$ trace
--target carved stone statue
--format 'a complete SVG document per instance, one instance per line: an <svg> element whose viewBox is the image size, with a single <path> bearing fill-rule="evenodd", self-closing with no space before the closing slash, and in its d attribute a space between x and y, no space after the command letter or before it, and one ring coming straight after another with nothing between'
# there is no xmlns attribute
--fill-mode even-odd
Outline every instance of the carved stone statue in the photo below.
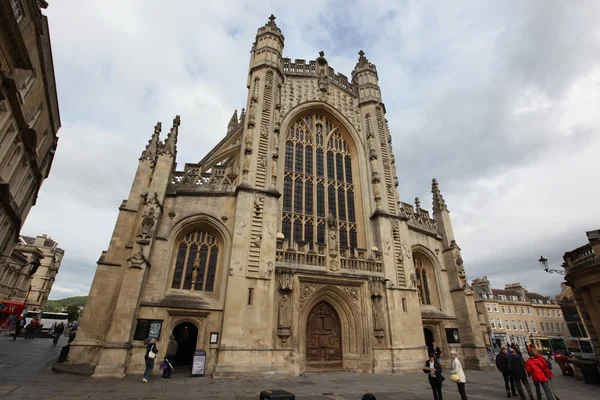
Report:
<svg viewBox="0 0 600 400"><path fill-rule="evenodd" d="M321 68L320 72L319 73L318 82L319 90L322 92L327 93L328 91L328 78L324 68Z"/></svg>
<svg viewBox="0 0 600 400"><path fill-rule="evenodd" d="M279 307L278 324L278 329L291 329L291 304L290 297L288 293L283 293L280 297Z"/></svg>
<svg viewBox="0 0 600 400"><path fill-rule="evenodd" d="M338 248L337 234L337 230L330 228L328 232L328 243L329 251L332 252L337 252Z"/></svg>
<svg viewBox="0 0 600 400"><path fill-rule="evenodd" d="M384 316L382 304L382 296L373 297L372 305L374 321L374 331L384 331Z"/></svg>

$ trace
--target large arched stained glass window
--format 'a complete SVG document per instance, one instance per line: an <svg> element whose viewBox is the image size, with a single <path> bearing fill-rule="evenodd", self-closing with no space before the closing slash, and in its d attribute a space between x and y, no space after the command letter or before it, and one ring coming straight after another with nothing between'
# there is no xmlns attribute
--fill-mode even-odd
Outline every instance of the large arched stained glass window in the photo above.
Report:
<svg viewBox="0 0 600 400"><path fill-rule="evenodd" d="M282 231L289 242L308 242L311 247L314 243L325 244L326 240L327 218L330 212L339 222L339 248L354 249L358 247L355 202L355 189L352 166L352 155L339 127L325 116L317 113L305 116L295 121L289 129L285 145L283 210L282 221Z"/></svg>
<svg viewBox="0 0 600 400"><path fill-rule="evenodd" d="M193 285L195 291L213 291L218 260L219 247L216 238L208 232L201 230L188 233L179 243L176 254L174 276L173 274L172 288L177 289L185 289L190 290Z"/></svg>

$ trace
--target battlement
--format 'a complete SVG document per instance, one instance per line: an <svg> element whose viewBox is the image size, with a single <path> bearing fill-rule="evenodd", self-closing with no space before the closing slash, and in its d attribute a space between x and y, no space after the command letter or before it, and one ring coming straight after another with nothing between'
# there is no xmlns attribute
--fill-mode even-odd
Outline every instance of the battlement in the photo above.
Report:
<svg viewBox="0 0 600 400"><path fill-rule="evenodd" d="M437 234L437 224L435 219L431 218L429 211L422 209L419 207L414 208L411 204L400 202L399 214L404 217L408 219L408 225L432 233Z"/></svg>
<svg viewBox="0 0 600 400"><path fill-rule="evenodd" d="M316 60L312 60L307 63L307 61L303 59L295 59L293 63L290 58L283 58L283 70L284 74L288 75L311 76L317 77ZM328 77L329 82L335 85L345 91L354 96L358 96L358 86L350 82L346 76L340 73L336 74L334 69L329 66Z"/></svg>

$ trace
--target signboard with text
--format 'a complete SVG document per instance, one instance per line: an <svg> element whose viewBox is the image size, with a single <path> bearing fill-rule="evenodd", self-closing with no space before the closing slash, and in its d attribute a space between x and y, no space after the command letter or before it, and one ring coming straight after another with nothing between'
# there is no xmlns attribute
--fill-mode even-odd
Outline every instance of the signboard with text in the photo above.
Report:
<svg viewBox="0 0 600 400"><path fill-rule="evenodd" d="M195 350L193 359L191 375L194 376L204 376L205 372L206 357L206 353L203 349Z"/></svg>

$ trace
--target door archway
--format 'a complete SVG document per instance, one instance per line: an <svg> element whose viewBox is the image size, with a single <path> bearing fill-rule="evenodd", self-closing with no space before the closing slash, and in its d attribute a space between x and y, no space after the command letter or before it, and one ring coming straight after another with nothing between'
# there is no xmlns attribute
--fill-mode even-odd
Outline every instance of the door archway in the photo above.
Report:
<svg viewBox="0 0 600 400"><path fill-rule="evenodd" d="M174 366L191 366L192 364L194 352L195 351L198 337L198 329L195 324L188 322L182 322L173 329L173 335L178 344L178 348Z"/></svg>
<svg viewBox="0 0 600 400"><path fill-rule="evenodd" d="M333 307L325 301L322 301L313 307L308 316L307 323L307 370L313 371L334 370L342 370L342 357L341 328L339 316Z"/></svg>
<svg viewBox="0 0 600 400"><path fill-rule="evenodd" d="M431 349L432 345L435 340L434 334L432 330L428 328L424 328L423 331L424 333L425 343L428 349Z"/></svg>

